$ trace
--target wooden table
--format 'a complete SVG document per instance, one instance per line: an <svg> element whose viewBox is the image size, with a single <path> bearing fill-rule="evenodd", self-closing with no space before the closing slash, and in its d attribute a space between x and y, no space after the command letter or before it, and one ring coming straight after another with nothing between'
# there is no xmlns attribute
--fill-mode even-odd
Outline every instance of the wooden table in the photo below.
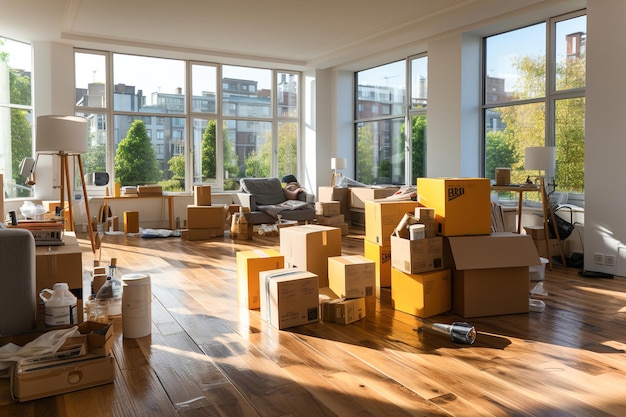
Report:
<svg viewBox="0 0 626 417"><path fill-rule="evenodd" d="M107 196L103 197L105 204L110 207L110 201L119 201L128 200L126 201L141 199L159 199L167 201L168 211L168 217L169 229L173 230L175 229L174 206L174 196L170 195L130 195L128 196L123 196L119 197Z"/></svg>

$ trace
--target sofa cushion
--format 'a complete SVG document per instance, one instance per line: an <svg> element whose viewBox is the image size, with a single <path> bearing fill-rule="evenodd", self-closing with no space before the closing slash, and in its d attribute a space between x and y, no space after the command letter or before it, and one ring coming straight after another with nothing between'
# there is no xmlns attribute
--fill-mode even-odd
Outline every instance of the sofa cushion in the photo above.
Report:
<svg viewBox="0 0 626 417"><path fill-rule="evenodd" d="M241 188L243 191L255 195L256 205L271 205L283 203L286 199L282 186L278 178L244 178L240 180L241 184Z"/></svg>

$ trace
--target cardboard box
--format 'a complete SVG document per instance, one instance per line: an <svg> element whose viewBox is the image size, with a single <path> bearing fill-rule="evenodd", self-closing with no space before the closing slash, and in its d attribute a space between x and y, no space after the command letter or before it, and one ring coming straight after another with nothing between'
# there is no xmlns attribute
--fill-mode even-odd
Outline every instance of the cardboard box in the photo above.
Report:
<svg viewBox="0 0 626 417"><path fill-rule="evenodd" d="M316 204L316 214L323 216L332 216L341 214L341 205L339 201L317 201Z"/></svg>
<svg viewBox="0 0 626 417"><path fill-rule="evenodd" d="M392 304L395 310L401 311L418 317L425 318L446 312L450 310L452 304L451 299L452 295L451 286L451 271L448 269L417 274L409 274L392 267L391 276L391 292Z"/></svg>
<svg viewBox="0 0 626 417"><path fill-rule="evenodd" d="M485 178L417 178L417 187L420 204L435 210L437 226L437 234L445 236L486 235L491 232L491 215L490 180Z"/></svg>
<svg viewBox="0 0 626 417"><path fill-rule="evenodd" d="M351 193L350 198L350 207L364 209L365 207L365 202L385 198L392 195L397 191L398 191L399 187L392 186L394 187L377 188L359 187L354 187L350 188Z"/></svg>
<svg viewBox="0 0 626 417"><path fill-rule="evenodd" d="M285 266L299 268L316 274L319 278L320 287L328 287L328 257L341 256L341 229L333 227L318 225L303 225L284 228L279 229L280 235L280 253L284 255L285 259Z"/></svg>
<svg viewBox="0 0 626 417"><path fill-rule="evenodd" d="M351 299L339 298L331 299L321 303L320 306L322 319L323 321L341 324L349 324L358 321L366 316L366 302L364 297Z"/></svg>
<svg viewBox="0 0 626 417"><path fill-rule="evenodd" d="M26 401L74 391L113 382L115 375L115 363L110 353L113 342L113 336L112 325L92 322L85 322L78 325L79 332L85 336L88 354L84 355L47 362L33 362L26 359L17 362L13 375L13 396L20 401ZM22 346L40 336L43 332L37 332L0 339L0 346L10 342ZM91 331L98 331L102 334L92 334ZM62 328L58 327L53 330Z"/></svg>
<svg viewBox="0 0 626 417"><path fill-rule="evenodd" d="M124 234L133 233L139 233L139 213L136 211L124 211Z"/></svg>
<svg viewBox="0 0 626 417"><path fill-rule="evenodd" d="M364 256L369 259L375 261L375 266L376 288L377 296L381 297L379 293L381 287L391 287L391 249L389 245L385 246L382 246L364 239Z"/></svg>
<svg viewBox="0 0 626 417"><path fill-rule="evenodd" d="M141 185L137 187L137 194L140 195L162 195L162 186L160 185Z"/></svg>
<svg viewBox="0 0 626 417"><path fill-rule="evenodd" d="M328 257L328 272L329 288L341 298L359 298L374 295L374 290L376 285L375 266L375 262L361 255Z"/></svg>
<svg viewBox="0 0 626 417"><path fill-rule="evenodd" d="M194 185L194 206L211 206L212 202L211 197L211 186L207 185Z"/></svg>
<svg viewBox="0 0 626 417"><path fill-rule="evenodd" d="M365 239L383 246L390 245L390 237L396 227L400 222L406 213L415 213L415 208L421 205L415 201L367 201L365 204Z"/></svg>
<svg viewBox="0 0 626 417"><path fill-rule="evenodd" d="M511 168L496 168L495 171L495 181L496 185L502 186L511 184L510 183L511 172Z"/></svg>
<svg viewBox="0 0 626 417"><path fill-rule="evenodd" d="M211 228L189 229L183 229L181 232L181 239L189 241L207 240L212 238L224 236L224 230L222 226L217 228Z"/></svg>
<svg viewBox="0 0 626 417"><path fill-rule="evenodd" d="M545 240L546 238L545 230L543 225L541 226L524 226L525 233L535 240ZM545 248L545 242L544 244L544 250Z"/></svg>
<svg viewBox="0 0 626 417"><path fill-rule="evenodd" d="M275 270L259 272L260 302L260 317L278 330L319 321L319 280L316 274L299 269L284 268Z"/></svg>
<svg viewBox="0 0 626 417"><path fill-rule="evenodd" d="M489 235L449 237L444 240L444 260L451 260L453 281L452 279L453 311L464 318L522 313L528 313L529 285L529 266L541 263L536 249L530 236L513 233L503 232Z"/></svg>
<svg viewBox="0 0 626 417"><path fill-rule="evenodd" d="M326 216L323 216L318 214L316 217L317 223L321 225L325 225L332 226L336 224L341 224L345 222L345 219L343 214L338 214Z"/></svg>
<svg viewBox="0 0 626 417"><path fill-rule="evenodd" d="M238 293L239 301L249 309L260 309L259 279L259 273L262 271L280 269L284 268L284 256L277 251L272 249L255 249L257 250L240 251L236 253Z"/></svg>
<svg viewBox="0 0 626 417"><path fill-rule="evenodd" d="M192 229L202 229L221 228L223 232L225 225L225 215L226 209L221 205L209 206L187 205L187 228Z"/></svg>
<svg viewBox="0 0 626 417"><path fill-rule="evenodd" d="M547 243L548 243L548 249L546 249L546 240L545 239L541 240L533 240L539 256L545 258L552 259L553 256L560 256L559 247L559 243L557 239L549 239ZM560 241L563 248L564 253L568 253L565 246L566 246L567 241Z"/></svg>
<svg viewBox="0 0 626 417"><path fill-rule="evenodd" d="M404 272L410 274L414 274L442 269L443 267L443 237L437 237L412 240L406 239L395 236L391 236L391 266Z"/></svg>

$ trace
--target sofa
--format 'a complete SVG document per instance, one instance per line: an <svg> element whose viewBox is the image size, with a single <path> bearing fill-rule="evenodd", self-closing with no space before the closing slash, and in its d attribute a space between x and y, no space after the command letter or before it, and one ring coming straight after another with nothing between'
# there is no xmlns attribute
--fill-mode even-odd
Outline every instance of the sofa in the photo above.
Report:
<svg viewBox="0 0 626 417"><path fill-rule="evenodd" d="M35 328L37 306L36 299L35 242L32 233L26 229L16 228L6 228L0 222L0 255L3 271L0 275L0 336L7 336L31 331Z"/></svg>
<svg viewBox="0 0 626 417"><path fill-rule="evenodd" d="M314 202L314 196L294 183L290 183L288 188L284 188L279 178L242 178L240 182L240 190L233 194L233 203L250 210L246 215L248 222L255 225L275 223L279 217L284 220L289 220L301 222L309 222L316 218Z"/></svg>

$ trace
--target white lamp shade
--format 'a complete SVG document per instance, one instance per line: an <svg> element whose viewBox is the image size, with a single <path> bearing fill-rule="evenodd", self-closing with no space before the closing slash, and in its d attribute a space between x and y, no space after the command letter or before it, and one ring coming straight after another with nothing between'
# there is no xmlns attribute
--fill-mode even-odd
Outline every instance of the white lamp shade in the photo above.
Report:
<svg viewBox="0 0 626 417"><path fill-rule="evenodd" d="M525 170L542 170L548 172L552 172L555 170L556 158L556 147L527 147L525 150Z"/></svg>
<svg viewBox="0 0 626 417"><path fill-rule="evenodd" d="M81 117L71 116L65 116L48 115L37 117L36 132L36 152L55 152L53 153L63 152L73 154L83 154L88 152L88 126L87 119Z"/></svg>
<svg viewBox="0 0 626 417"><path fill-rule="evenodd" d="M347 159L345 158L331 158L331 169L345 169L347 165Z"/></svg>

